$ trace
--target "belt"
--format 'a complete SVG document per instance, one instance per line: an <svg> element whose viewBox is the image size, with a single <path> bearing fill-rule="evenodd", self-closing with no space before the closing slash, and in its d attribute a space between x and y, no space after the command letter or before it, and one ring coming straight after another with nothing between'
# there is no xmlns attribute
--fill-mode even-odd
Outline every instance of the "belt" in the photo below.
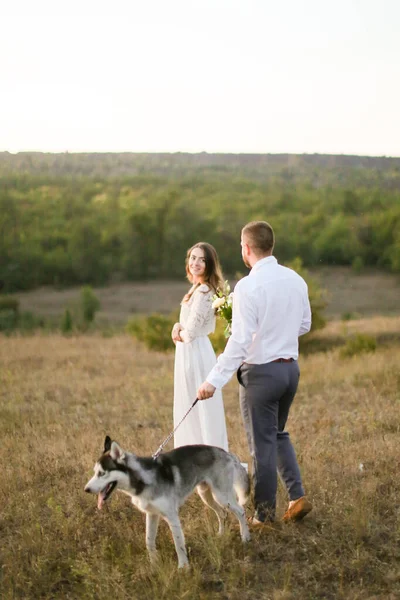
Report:
<svg viewBox="0 0 400 600"><path fill-rule="evenodd" d="M296 359L292 358L279 358L272 361L270 362L285 363L290 363L294 361Z"/></svg>

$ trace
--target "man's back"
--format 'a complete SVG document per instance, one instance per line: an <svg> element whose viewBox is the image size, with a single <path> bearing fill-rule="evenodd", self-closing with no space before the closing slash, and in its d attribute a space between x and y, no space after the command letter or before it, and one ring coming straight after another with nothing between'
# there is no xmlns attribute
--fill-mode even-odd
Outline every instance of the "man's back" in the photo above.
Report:
<svg viewBox="0 0 400 600"><path fill-rule="evenodd" d="M309 331L311 324L311 312L309 303L307 286L304 280L292 270L278 264L273 255L256 262L250 274L238 283L235 289L234 300L234 311L236 299L241 304L245 298L246 306L251 306L254 312L252 316L252 334L253 338L245 362L256 364L262 364L281 358L298 358L298 336ZM238 305L239 321L242 321L241 305Z"/></svg>

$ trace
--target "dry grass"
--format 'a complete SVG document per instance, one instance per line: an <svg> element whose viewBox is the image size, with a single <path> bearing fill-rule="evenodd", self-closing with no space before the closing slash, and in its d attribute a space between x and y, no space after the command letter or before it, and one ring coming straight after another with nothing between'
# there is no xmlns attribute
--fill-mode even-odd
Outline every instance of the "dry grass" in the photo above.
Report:
<svg viewBox="0 0 400 600"><path fill-rule="evenodd" d="M359 335L366 335L375 338L380 347L391 347L400 345L400 316L386 317L377 317L366 318L349 321L331 321L327 323L326 327L311 334L300 340L301 347L304 354L314 353L320 351L332 350L338 347L343 347L350 338Z"/></svg>
<svg viewBox="0 0 400 600"><path fill-rule="evenodd" d="M93 288L101 303L101 309L96 315L96 321L123 324L133 315L157 312L166 314L179 309L179 305L189 286L185 281L180 282L174 281L153 281L140 283L116 283L103 288ZM76 309L80 303L80 294L81 288L70 288L66 290L57 290L50 287L42 287L32 291L16 294L20 302L21 310L30 311L41 316L60 318L66 308Z"/></svg>
<svg viewBox="0 0 400 600"><path fill-rule="evenodd" d="M160 528L158 543L162 558L158 569L151 569L145 552L143 515L131 506L127 498L119 494L99 513L94 497L82 492L107 433L131 450L150 455L171 430L173 355L151 354L124 335L106 339L98 335L68 338L38 335L31 337L0 338L0 452L3 475L0 489L1 595L3 600L20 599L156 599L287 600L320 598L353 600L392 599L400 597L400 552L398 455L400 427L400 347L381 348L375 353L341 361L336 351L301 358L301 383L289 424L303 472L306 489L316 508L302 523L254 533L252 541L243 547L233 520L222 539L215 536L215 520L194 496L181 511L192 569L178 573L171 536L164 523ZM248 455L238 407L236 381L231 381L224 393L231 449L247 461ZM281 516L287 501L281 490L277 509Z"/></svg>
<svg viewBox="0 0 400 600"><path fill-rule="evenodd" d="M351 314L354 318L381 315L399 315L400 279L398 275L391 274L376 270L368 270L356 275L353 270L347 267L323 267L312 272L323 287L327 289L329 298L329 304L326 312L329 318L339 319L346 314Z"/></svg>
<svg viewBox="0 0 400 600"><path fill-rule="evenodd" d="M357 275L349 268L341 267L330 267L315 270L312 274L328 292L329 304L325 312L329 319L340 318L345 314L353 315L353 317L379 315L397 315L399 310L400 283L399 277L378 271ZM95 291L101 302L101 309L95 321L123 324L134 314L157 312L167 314L178 309L180 301L189 287L183 278L182 281L152 281L145 283L120 283L101 288L96 288ZM17 294L23 310L47 317L60 318L66 308L79 305L80 288L71 288L67 290L59 291L46 286L33 291Z"/></svg>

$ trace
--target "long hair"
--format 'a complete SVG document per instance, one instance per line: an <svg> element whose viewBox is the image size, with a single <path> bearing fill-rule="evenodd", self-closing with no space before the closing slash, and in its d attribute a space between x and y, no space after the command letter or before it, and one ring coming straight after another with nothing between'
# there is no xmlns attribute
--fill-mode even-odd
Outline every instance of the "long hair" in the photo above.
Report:
<svg viewBox="0 0 400 600"><path fill-rule="evenodd" d="M187 252L185 263L187 278L191 284L193 282L193 278L189 270L189 259L192 252L196 247L204 251L205 259L205 263L206 263L204 275L204 282L209 286L211 290L215 292L219 289L223 289L224 281L221 267L217 253L214 247L210 244L206 242L198 242L190 248ZM190 296L186 295L182 301L187 301Z"/></svg>

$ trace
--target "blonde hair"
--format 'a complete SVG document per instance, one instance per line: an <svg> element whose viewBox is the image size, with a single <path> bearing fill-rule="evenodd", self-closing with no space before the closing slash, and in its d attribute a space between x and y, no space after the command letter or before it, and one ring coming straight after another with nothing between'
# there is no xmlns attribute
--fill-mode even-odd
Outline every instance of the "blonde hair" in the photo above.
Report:
<svg viewBox="0 0 400 600"><path fill-rule="evenodd" d="M210 244L206 242L198 242L190 248L187 252L185 263L187 279L193 284L193 278L189 270L189 259L193 250L197 248L203 250L205 259L204 283L208 285L211 290L215 292L219 289L223 289L224 285L224 280L221 267L217 253L214 247ZM198 286L196 286L191 293L185 295L183 302L188 300Z"/></svg>
<svg viewBox="0 0 400 600"><path fill-rule="evenodd" d="M272 254L275 242L274 232L270 224L264 221L254 221L245 225L242 230L242 236L246 238L246 242L250 247L256 256L263 256Z"/></svg>

